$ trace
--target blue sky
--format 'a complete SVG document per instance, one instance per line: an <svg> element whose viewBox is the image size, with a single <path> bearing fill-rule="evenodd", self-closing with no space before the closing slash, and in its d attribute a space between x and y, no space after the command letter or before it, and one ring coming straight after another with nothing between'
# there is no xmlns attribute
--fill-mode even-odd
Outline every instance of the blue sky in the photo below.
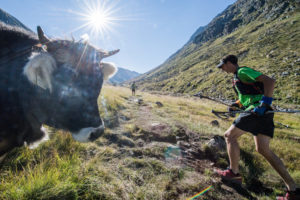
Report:
<svg viewBox="0 0 300 200"><path fill-rule="evenodd" d="M40 25L48 36L57 38L66 38L70 39L71 35L78 41L83 34L88 34L90 43L98 47L106 50L121 49L119 53L104 61L114 62L117 66L143 73L148 71L163 63L168 57L182 47L199 27L207 25L214 17L225 9L236 0L90 0L86 1L80 0L0 0L0 7L15 17L32 30L36 32L36 26ZM106 28L102 33L93 31L92 26L78 28L88 22L82 14L89 15L97 8L97 4L109 13L106 18L110 23L106 23Z"/></svg>

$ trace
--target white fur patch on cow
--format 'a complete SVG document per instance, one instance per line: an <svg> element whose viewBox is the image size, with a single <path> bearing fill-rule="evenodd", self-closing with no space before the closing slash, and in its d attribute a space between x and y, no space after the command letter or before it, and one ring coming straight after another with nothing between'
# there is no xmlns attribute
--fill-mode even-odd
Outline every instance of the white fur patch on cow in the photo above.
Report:
<svg viewBox="0 0 300 200"><path fill-rule="evenodd" d="M44 89L49 89L51 93L52 91L51 76L53 71L56 69L56 63L53 57L48 53L33 53L26 65L25 65L23 73L28 79L31 83L40 87Z"/></svg>
<svg viewBox="0 0 300 200"><path fill-rule="evenodd" d="M49 140L49 134L47 130L43 125L40 130L43 132L44 132L44 136L39 140L29 145L29 149L33 149L37 148L40 144L45 142Z"/></svg>
<svg viewBox="0 0 300 200"><path fill-rule="evenodd" d="M112 63L101 63L102 68L103 78L105 80L107 80L113 76L114 76L117 71L117 67Z"/></svg>
<svg viewBox="0 0 300 200"><path fill-rule="evenodd" d="M72 132L72 136L76 141L83 142L91 142L90 137L94 130L98 129L98 131L102 130L103 132L104 128L104 125L103 125L97 128L89 127L87 128L82 128L79 132L75 133Z"/></svg>
<svg viewBox="0 0 300 200"><path fill-rule="evenodd" d="M82 142L89 142L90 140L89 141L90 133L95 129L91 127L88 128L84 128L82 129L77 133L72 133L73 138L77 141Z"/></svg>

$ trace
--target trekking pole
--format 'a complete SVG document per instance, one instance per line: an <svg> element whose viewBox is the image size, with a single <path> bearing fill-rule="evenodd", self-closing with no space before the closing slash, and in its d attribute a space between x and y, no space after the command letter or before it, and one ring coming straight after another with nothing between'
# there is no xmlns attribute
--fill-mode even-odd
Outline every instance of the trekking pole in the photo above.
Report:
<svg viewBox="0 0 300 200"><path fill-rule="evenodd" d="M223 102L220 100L219 100L206 96L202 95L199 91L199 93L193 95L193 96L201 98L205 98L209 100L214 101L221 104L228 106L230 106L230 104Z"/></svg>
<svg viewBox="0 0 300 200"><path fill-rule="evenodd" d="M240 110L236 111L227 111L225 112L212 110L212 113L217 114L231 114L246 113L255 113L252 111L244 111ZM300 113L300 110L290 110L282 111L278 110L275 110L271 111L266 111L266 114L273 113L280 113L278 112L285 113Z"/></svg>
<svg viewBox="0 0 300 200"><path fill-rule="evenodd" d="M231 106L230 104L223 102L220 100L219 100L206 96L202 95L199 91L199 93L193 95L193 96L201 98L205 98L216 102L227 106ZM233 111L221 112L212 110L212 113L225 114L229 113L230 114L247 113L251 113L251 111L244 111L239 108L236 109L238 109L237 111ZM288 110L278 110L268 111L266 112L267 114L270 113L280 112L285 113L299 113L300 111L300 110L292 110L286 109Z"/></svg>
<svg viewBox="0 0 300 200"><path fill-rule="evenodd" d="M225 112L212 110L212 113L218 117L222 119L228 119L229 117L233 117L236 115L234 114L241 113L255 113L252 111L243 111L239 110L235 111L229 111ZM282 113L300 113L300 110L292 110L282 111L277 110L273 111L267 111L266 114L271 113L281 112ZM290 126L288 125L283 124L279 122L274 121L274 123L279 124L277 125L284 126L286 128L290 128Z"/></svg>

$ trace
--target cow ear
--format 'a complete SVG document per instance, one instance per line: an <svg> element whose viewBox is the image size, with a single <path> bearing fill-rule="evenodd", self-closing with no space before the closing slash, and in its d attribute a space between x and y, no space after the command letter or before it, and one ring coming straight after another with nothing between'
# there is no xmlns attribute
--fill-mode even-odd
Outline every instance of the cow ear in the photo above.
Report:
<svg viewBox="0 0 300 200"><path fill-rule="evenodd" d="M114 75L117 71L117 70L116 66L112 63L102 63L100 64L102 71L103 75L103 79L106 80L107 80Z"/></svg>
<svg viewBox="0 0 300 200"><path fill-rule="evenodd" d="M50 40L45 36L43 31L41 27L39 26L37 26L37 31L39 39L39 41L43 44L50 42Z"/></svg>
<svg viewBox="0 0 300 200"><path fill-rule="evenodd" d="M33 54L29 59L28 63L25 65L23 73L28 79L31 83L37 86L46 90L47 88L51 92L52 92L52 88L51 77L53 72L56 68L56 63L53 57L48 53L42 53L38 54Z"/></svg>

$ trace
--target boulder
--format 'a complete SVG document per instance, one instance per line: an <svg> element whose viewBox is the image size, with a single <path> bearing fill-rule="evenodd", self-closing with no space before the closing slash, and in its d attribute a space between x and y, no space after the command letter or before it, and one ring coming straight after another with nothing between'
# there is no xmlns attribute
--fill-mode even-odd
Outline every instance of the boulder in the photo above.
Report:
<svg viewBox="0 0 300 200"><path fill-rule="evenodd" d="M214 137L210 140L209 141L207 144L209 147L218 151L225 151L226 149L226 143L224 137L216 135L217 136L212 136Z"/></svg>

